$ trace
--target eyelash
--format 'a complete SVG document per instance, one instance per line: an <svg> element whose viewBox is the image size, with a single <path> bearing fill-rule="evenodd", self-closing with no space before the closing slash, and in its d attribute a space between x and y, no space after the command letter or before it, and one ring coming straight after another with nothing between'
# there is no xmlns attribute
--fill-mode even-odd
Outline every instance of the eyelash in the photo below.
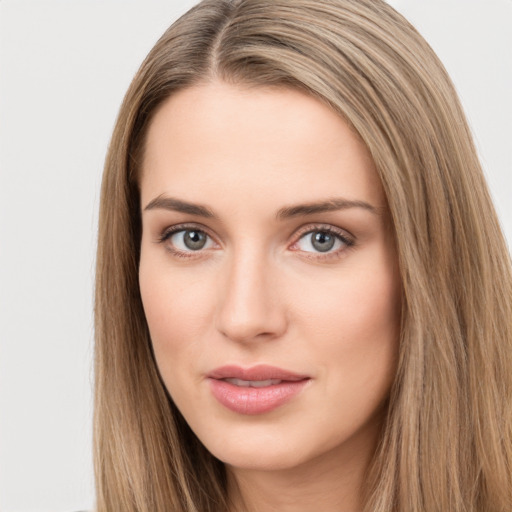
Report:
<svg viewBox="0 0 512 512"><path fill-rule="evenodd" d="M304 251L303 258L312 259L319 261L330 259L337 259L343 256L345 252L354 248L355 244L355 239L345 231L331 225L319 224L309 224L298 230L294 237L295 241L291 244L292 250L297 251L299 249L293 249L305 235L320 232L333 236L344 244L344 247L336 251L323 253L319 252L310 252ZM193 230L203 233L211 239L214 239L203 226L191 224L179 224L166 229L161 234L156 241L164 245L173 235L182 231ZM198 257L202 251L201 250L184 252L177 249L168 244L165 248L174 256L185 259Z"/></svg>
<svg viewBox="0 0 512 512"><path fill-rule="evenodd" d="M170 227L164 230L158 238L157 243L165 244L173 235L182 231L192 230L206 234L210 239L214 239L213 238L204 227L196 225L190 224L181 224ZM197 257L201 251L191 251L187 252L181 251L173 247L168 243L165 248L174 256L185 259Z"/></svg>
<svg viewBox="0 0 512 512"><path fill-rule="evenodd" d="M346 231L331 225L319 224L310 224L299 229L295 236L295 241L291 247L297 245L302 238L306 235L319 232L328 234L334 237L343 243L344 247L332 252L327 252L323 253L319 252L304 252L302 257L319 261L337 259L341 257L349 250L353 249L355 245L355 238L347 233ZM299 249L291 249L295 251Z"/></svg>

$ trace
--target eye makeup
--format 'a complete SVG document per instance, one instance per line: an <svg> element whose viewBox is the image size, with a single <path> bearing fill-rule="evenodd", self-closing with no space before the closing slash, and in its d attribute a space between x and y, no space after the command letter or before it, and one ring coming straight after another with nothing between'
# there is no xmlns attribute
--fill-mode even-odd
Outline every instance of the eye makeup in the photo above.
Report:
<svg viewBox="0 0 512 512"><path fill-rule="evenodd" d="M168 252L179 258L192 258L203 257L207 250L218 248L219 246L203 226L196 224L189 224L185 223L168 227L157 237L157 243L163 244ZM181 233L183 233L181 241L172 239Z"/></svg>
<svg viewBox="0 0 512 512"><path fill-rule="evenodd" d="M342 256L355 245L355 237L346 231L330 224L320 224L307 224L298 229L293 235L293 242L286 248L291 251L297 252L301 257L317 261L334 260ZM164 245L166 250L173 256L180 258L201 258L206 257L209 251L219 249L221 245L216 242L215 238L203 225L191 223L183 223L165 228L155 241Z"/></svg>
<svg viewBox="0 0 512 512"><path fill-rule="evenodd" d="M317 261L334 260L338 259L355 246L355 237L344 230L329 224L320 224L309 224L300 228L295 235L296 240L289 248L290 250L300 252L301 257ZM306 246L299 245L304 239ZM310 248L314 250L306 250Z"/></svg>

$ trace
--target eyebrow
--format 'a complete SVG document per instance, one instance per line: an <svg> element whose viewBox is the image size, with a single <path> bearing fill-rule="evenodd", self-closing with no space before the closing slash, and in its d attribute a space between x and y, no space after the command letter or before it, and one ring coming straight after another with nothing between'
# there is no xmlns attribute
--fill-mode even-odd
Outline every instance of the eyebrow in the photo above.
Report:
<svg viewBox="0 0 512 512"><path fill-rule="evenodd" d="M216 217L212 211L205 206L188 202L173 198L160 195L148 203L144 210L144 211L156 209L164 209L207 218L214 218Z"/></svg>
<svg viewBox="0 0 512 512"><path fill-rule="evenodd" d="M342 198L333 198L326 201L310 203L285 207L279 210L276 216L279 219L285 219L298 216L304 216L334 211L344 210L352 208L362 208L376 215L380 215L380 210L383 208L378 208L364 201L358 200L350 200Z"/></svg>
<svg viewBox="0 0 512 512"><path fill-rule="evenodd" d="M380 209L364 201L358 200L350 200L342 198L333 198L325 201L302 204L284 207L277 212L276 217L278 220L282 220L300 216L305 216L328 212L348 209L353 208L361 208L370 212L376 215L380 215ZM162 209L184 213L207 218L216 218L216 215L206 206L160 195L148 203L144 209L144 211L156 209Z"/></svg>

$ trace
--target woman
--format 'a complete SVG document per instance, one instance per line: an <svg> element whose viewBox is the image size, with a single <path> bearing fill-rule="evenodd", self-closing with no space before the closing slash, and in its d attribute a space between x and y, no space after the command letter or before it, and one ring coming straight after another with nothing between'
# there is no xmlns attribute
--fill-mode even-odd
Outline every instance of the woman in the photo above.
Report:
<svg viewBox="0 0 512 512"><path fill-rule="evenodd" d="M96 399L95 432L98 511L153 511L329 510L345 511L509 511L512 507L512 337L511 264L461 107L446 72L422 37L386 3L373 0L206 0L187 13L167 31L146 58L123 102L106 162L101 202L96 295Z"/></svg>

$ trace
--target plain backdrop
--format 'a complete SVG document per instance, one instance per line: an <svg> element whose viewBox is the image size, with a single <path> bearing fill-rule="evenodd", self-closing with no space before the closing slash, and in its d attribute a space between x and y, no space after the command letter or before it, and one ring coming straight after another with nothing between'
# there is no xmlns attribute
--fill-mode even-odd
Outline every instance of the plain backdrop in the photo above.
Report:
<svg viewBox="0 0 512 512"><path fill-rule="evenodd" d="M0 512L68 512L92 508L94 501L91 449L92 383L92 301L97 212L102 166L109 138L122 97L140 62L168 25L196 2L192 0L1 0L0 7ZM512 241L512 0L397 0L390 2L417 26L444 62L462 98L506 235Z"/></svg>

